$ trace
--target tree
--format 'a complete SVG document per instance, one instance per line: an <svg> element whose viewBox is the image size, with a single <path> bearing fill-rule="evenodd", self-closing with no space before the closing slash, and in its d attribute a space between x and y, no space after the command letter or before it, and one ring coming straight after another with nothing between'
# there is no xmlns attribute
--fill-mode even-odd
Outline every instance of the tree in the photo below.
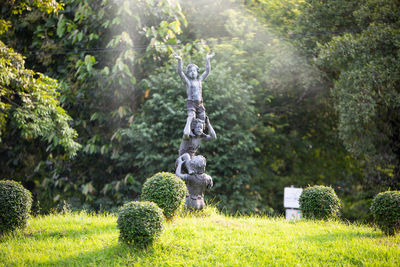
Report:
<svg viewBox="0 0 400 267"><path fill-rule="evenodd" d="M185 24L185 19L180 10L179 4L172 1L96 1L70 0L65 2L65 8L56 15L44 18L40 16L20 16L14 19L18 28L8 35L8 39L21 51L28 51L27 63L59 79L61 86L61 101L63 106L74 119L74 126L79 134L79 141L83 146L82 151L74 160L66 161L57 160L44 162L35 170L43 176L42 182L52 189L51 201L55 200L53 205L66 200L74 207L82 207L83 203L90 209L107 209L118 206L127 200L137 197L140 192L142 178L135 177L137 170L132 166L116 166L120 147L124 145L118 137L118 131L131 123L145 99L142 91L136 89L138 83L163 64L169 52L168 45L179 43L177 36L181 31L181 24Z"/></svg>
<svg viewBox="0 0 400 267"><path fill-rule="evenodd" d="M312 62L316 63L320 70L325 73L326 81L325 88L331 92L331 100L337 114L337 133L346 149L357 164L362 176L355 180L350 178L346 186L347 195L345 209L353 210L344 212L348 218L354 219L363 217L368 219L369 207L373 196L378 192L389 187L398 187L398 163L397 118L398 114L396 101L398 88L398 64L396 60L398 48L395 40L398 39L398 4L394 1L317 1L309 0L301 4L299 17L296 21L296 42Z"/></svg>
<svg viewBox="0 0 400 267"><path fill-rule="evenodd" d="M81 146L76 142L77 132L70 126L71 118L61 106L59 100L59 82L41 73L26 69L23 57L0 41L0 155L2 159L0 165L2 177L10 177L16 180L23 181L26 186L35 193L38 193L35 183L40 183L40 178L33 177L32 173L40 162L56 158L74 157ZM3 39L14 30L16 25L12 21L19 15L33 9L43 13L55 13L63 7L55 1L7 1L2 7L0 23L0 32Z"/></svg>
<svg viewBox="0 0 400 267"><path fill-rule="evenodd" d="M56 1L52 0L36 0L32 1L26 0L5 0L2 5L2 8L0 20L0 35L5 33L15 27L12 22L12 18L22 14L27 11L31 11L33 9L38 9L42 13L56 13L63 8L62 4Z"/></svg>
<svg viewBox="0 0 400 267"><path fill-rule="evenodd" d="M399 43L400 37L400 6L398 2L389 0L373 1L366 0L361 2L360 7L353 12L360 33L348 33L334 37L322 47L319 58L321 66L331 70L334 85L332 91L335 101L335 107L339 115L339 133L348 151L357 156L366 160L367 175L377 184L394 188L398 188L400 180L399 162L400 158L400 142L399 138L400 124L400 97L399 93L400 85Z"/></svg>
<svg viewBox="0 0 400 267"><path fill-rule="evenodd" d="M227 38L214 47L220 57L239 73L245 83L252 85L251 93L257 118L256 123L252 130L256 138L256 151L253 155L256 166L251 185L259 194L259 201L262 211L268 211L271 206L277 213L283 211L283 187L293 185L303 187L309 184L324 184L334 186L341 197L353 194L348 185L357 184L361 176L358 162L352 158L342 145L337 133L336 124L337 119L329 93L330 82L322 71L304 53L298 46L295 33L298 29L295 23L300 15L298 1L255 1L249 5L251 13L244 12L237 9L223 11L228 20L224 24L231 36L237 37L237 39Z"/></svg>
<svg viewBox="0 0 400 267"><path fill-rule="evenodd" d="M50 78L40 73L36 73L30 70L25 69L24 62L21 55L8 48L0 40L0 88L1 92L0 105L1 112L0 117L0 134L5 135L12 133L14 138L19 136L14 134L19 132L21 137L27 140L39 138L48 143L47 150L53 150L60 144L71 157L75 155L80 146L74 140L76 137L76 131L71 128L68 123L71 119L64 110L59 105L57 88L59 87L56 80ZM7 139L2 141L2 148L8 150Z"/></svg>
<svg viewBox="0 0 400 267"><path fill-rule="evenodd" d="M337 36L347 32L359 32L360 30L356 22L354 11L358 9L362 2L353 0L348 1L342 0L323 1L315 0L307 0L305 1L299 2L299 14L294 21L295 26L292 33L295 40L296 45L302 48L303 52L310 58L314 58L318 56L319 52L318 44L324 44L330 41L333 36Z"/></svg>

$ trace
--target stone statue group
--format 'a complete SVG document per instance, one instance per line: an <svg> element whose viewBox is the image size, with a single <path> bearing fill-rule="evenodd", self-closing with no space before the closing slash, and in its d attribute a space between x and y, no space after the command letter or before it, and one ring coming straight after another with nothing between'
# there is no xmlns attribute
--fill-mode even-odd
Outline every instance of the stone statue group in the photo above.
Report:
<svg viewBox="0 0 400 267"><path fill-rule="evenodd" d="M201 209L205 206L204 199L204 193L206 189L213 186L213 182L211 177L205 173L206 159L200 155L196 155L202 141L216 139L216 134L205 111L202 95L202 82L206 79L210 72L211 67L210 60L214 55L214 53L206 55L205 71L199 76L199 67L194 64L188 64L184 73L182 69L182 58L175 54L174 56L178 61L178 73L185 85L187 94L187 119L185 127L183 131L183 136L179 151L179 156L176 161L176 175L186 182L189 195L186 198L186 207L197 210Z"/></svg>

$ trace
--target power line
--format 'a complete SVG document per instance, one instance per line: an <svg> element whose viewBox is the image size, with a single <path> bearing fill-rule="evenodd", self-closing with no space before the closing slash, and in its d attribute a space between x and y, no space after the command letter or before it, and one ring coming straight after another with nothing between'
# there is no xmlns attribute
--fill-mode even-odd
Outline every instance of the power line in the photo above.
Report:
<svg viewBox="0 0 400 267"><path fill-rule="evenodd" d="M122 48L101 48L79 49L65 49L61 51L57 52L32 51L28 51L22 52L23 54L36 55L44 54L45 55L66 55L70 54L89 53L102 53L121 52L129 50L127 49L139 50L143 50L148 48L149 47L166 47L164 48L173 47L177 47L185 45L183 44L161 44L157 45L145 45Z"/></svg>
<svg viewBox="0 0 400 267"><path fill-rule="evenodd" d="M117 52L121 52L125 51L129 49L138 50L144 50L149 48L163 47L167 48L172 47L180 47L185 45L189 43L181 43L177 44L156 44L140 45L136 45L131 47L121 48L101 48L79 49L65 49L61 51L57 52L31 51L22 52L23 54L36 55L63 55L85 53L92 53L96 54ZM286 36L280 36L281 39L291 38L292 37L297 37L304 36L302 37L319 36L325 34L337 34L351 32L359 32L361 28L348 28L344 31L338 31L340 30L332 31L319 31L303 33L287 33ZM266 41L266 39L273 38L274 34L270 34L270 36L266 36L269 38L254 38L249 41L243 41L246 43L257 41ZM217 43L221 43L229 38L223 38L219 39L215 38L214 39ZM230 40L239 39L236 37L231 37Z"/></svg>

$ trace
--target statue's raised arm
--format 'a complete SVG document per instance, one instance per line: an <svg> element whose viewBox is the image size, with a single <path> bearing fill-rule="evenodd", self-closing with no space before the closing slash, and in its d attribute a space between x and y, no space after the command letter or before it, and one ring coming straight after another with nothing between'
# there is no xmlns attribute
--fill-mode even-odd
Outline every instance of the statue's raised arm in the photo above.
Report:
<svg viewBox="0 0 400 267"><path fill-rule="evenodd" d="M215 131L212 126L208 117L207 115L205 121L205 122L207 126L209 134L204 137L204 140L212 140L217 138Z"/></svg>
<svg viewBox="0 0 400 267"><path fill-rule="evenodd" d="M182 80L187 84L188 82L189 84L189 81L182 69L182 59L179 55L175 54L174 53L174 57L177 59L178 59L177 71Z"/></svg>
<svg viewBox="0 0 400 267"><path fill-rule="evenodd" d="M177 161L177 165L175 174L180 178L185 181L189 179L190 179L190 175L182 173L182 164L186 161L187 168L188 168L190 157L189 158L188 154L185 154L179 157L178 157ZM182 159L185 158L185 161Z"/></svg>
<svg viewBox="0 0 400 267"><path fill-rule="evenodd" d="M200 77L200 81L204 81L206 79L210 72L211 68L210 59L215 55L214 51L213 53L206 55L205 71L204 71Z"/></svg>

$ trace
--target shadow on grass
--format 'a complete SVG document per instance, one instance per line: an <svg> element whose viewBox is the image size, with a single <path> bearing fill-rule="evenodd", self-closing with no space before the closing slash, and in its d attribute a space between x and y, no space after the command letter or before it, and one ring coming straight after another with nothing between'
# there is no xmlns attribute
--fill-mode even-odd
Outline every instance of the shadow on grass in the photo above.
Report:
<svg viewBox="0 0 400 267"><path fill-rule="evenodd" d="M117 229L115 225L111 224L110 225L100 226L92 227L94 226L85 226L80 229L59 230L55 231L49 231L45 229L43 230L35 231L31 232L26 229L19 229L6 235L0 237L0 243L3 243L13 239L32 239L36 240L41 241L48 239L59 239L63 238L78 239L82 236L97 234L100 234L105 232L109 232Z"/></svg>
<svg viewBox="0 0 400 267"><path fill-rule="evenodd" d="M95 250L88 252L82 252L76 255L75 255L61 259L47 261L41 264L52 266L115 266L124 265L130 266L136 263L145 261L146 263L154 254L156 249L151 246L145 249L141 249L118 242L119 243L112 246L102 248L104 249Z"/></svg>
<svg viewBox="0 0 400 267"><path fill-rule="evenodd" d="M370 233L354 232L347 232L339 233L335 232L337 233L329 233L316 235L304 236L298 239L301 241L304 241L316 243L334 242L337 241L350 241L356 239L378 239L386 236L383 233L379 232Z"/></svg>
<svg viewBox="0 0 400 267"><path fill-rule="evenodd" d="M57 238L70 238L74 239L79 238L84 235L101 234L99 233L109 232L117 229L115 225L111 224L110 225L100 226L92 227L94 226L84 226L83 228L79 229L62 230L52 231L45 231L47 230L32 232L25 232L24 235L27 238L32 238L38 240L44 240L50 238L52 239Z"/></svg>

